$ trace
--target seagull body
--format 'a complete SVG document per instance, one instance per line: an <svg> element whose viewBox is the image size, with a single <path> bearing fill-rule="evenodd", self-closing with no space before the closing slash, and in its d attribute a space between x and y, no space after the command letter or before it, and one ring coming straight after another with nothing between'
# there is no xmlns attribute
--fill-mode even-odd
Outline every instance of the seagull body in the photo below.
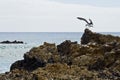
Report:
<svg viewBox="0 0 120 80"><path fill-rule="evenodd" d="M89 19L89 23L85 18L77 17L77 19L85 21L87 23L86 26L91 27L93 27L93 23L91 19Z"/></svg>

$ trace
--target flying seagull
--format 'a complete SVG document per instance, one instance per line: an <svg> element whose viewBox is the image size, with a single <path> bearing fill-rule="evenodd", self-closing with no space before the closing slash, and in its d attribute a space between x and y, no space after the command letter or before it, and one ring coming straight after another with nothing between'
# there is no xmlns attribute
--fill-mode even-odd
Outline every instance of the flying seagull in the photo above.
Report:
<svg viewBox="0 0 120 80"><path fill-rule="evenodd" d="M93 23L91 19L89 19L89 23L85 18L77 17L77 19L85 21L87 23L86 26L91 27L93 27Z"/></svg>

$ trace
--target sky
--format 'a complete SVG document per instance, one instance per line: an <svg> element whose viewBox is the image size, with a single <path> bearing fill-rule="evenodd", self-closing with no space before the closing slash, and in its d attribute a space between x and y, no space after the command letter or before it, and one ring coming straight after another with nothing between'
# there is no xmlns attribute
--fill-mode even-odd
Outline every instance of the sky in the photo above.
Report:
<svg viewBox="0 0 120 80"><path fill-rule="evenodd" d="M76 16L77 17L82 17L88 19L92 19L94 26L93 28L89 28L92 30L96 32L120 32L120 0L0 0L0 32L83 32L86 27L85 26L86 23L83 21L77 20Z"/></svg>

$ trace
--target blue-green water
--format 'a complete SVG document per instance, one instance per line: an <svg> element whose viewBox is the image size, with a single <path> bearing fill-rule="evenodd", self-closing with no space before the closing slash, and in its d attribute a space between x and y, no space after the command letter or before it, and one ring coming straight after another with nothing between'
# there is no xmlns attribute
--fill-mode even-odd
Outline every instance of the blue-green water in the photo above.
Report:
<svg viewBox="0 0 120 80"><path fill-rule="evenodd" d="M9 69L12 63L16 62L15 61L23 59L23 54L29 51L32 47L36 47L43 44L45 42L60 44L62 42L66 40L77 41L79 42L77 43L80 43L80 39L83 33L81 32L42 32L44 33L40 32L39 33L37 32L32 32L28 33L24 32L20 33L16 32L1 32L0 35L0 42L6 40L12 41L15 40L19 40L24 42L27 44L0 44L0 73L2 73L8 71L9 71ZM116 36L120 36L120 33L119 32L113 33L109 33L105 32L104 34L112 34Z"/></svg>

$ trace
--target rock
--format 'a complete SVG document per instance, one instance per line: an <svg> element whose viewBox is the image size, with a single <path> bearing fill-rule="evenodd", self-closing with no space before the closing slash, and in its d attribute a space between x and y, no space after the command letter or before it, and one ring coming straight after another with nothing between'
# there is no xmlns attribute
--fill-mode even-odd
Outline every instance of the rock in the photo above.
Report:
<svg viewBox="0 0 120 80"><path fill-rule="evenodd" d="M52 64L47 64L46 67L42 68L43 69L40 68L34 71L34 72L32 73L37 74L37 80L40 80L42 75L47 75L43 77L48 79L45 80L49 79L58 80L66 80L73 79L71 80L75 79L78 80L82 77L84 76L85 79L91 78L93 76L91 75L95 75L89 71L88 71L85 67L82 71L80 67L74 65L70 66L66 65L68 64L62 63L64 64L59 63L56 63Z"/></svg>
<svg viewBox="0 0 120 80"><path fill-rule="evenodd" d="M9 40L0 42L0 44L24 44L24 42L22 41L15 41L17 40L13 41L7 41Z"/></svg>
<svg viewBox="0 0 120 80"><path fill-rule="evenodd" d="M20 69L24 68L25 64L24 60L20 60L18 61L17 61L11 65L10 70L16 69Z"/></svg>
<svg viewBox="0 0 120 80"><path fill-rule="evenodd" d="M50 44L45 42L44 45L42 45L38 47L33 48L28 52L25 54L24 55L24 60L20 61L18 61L12 64L11 69L12 70L17 68L19 69L22 68L20 69L30 70L30 71L35 69L39 67L43 67L47 64L45 63L52 63L60 61L59 60L59 56L57 52L57 46L56 48L55 44Z"/></svg>
<svg viewBox="0 0 120 80"><path fill-rule="evenodd" d="M104 58L106 59L104 59L106 67L111 67L115 62L116 61L115 52L111 52L113 51L109 52L106 52Z"/></svg>
<svg viewBox="0 0 120 80"><path fill-rule="evenodd" d="M60 55L64 56L62 55L68 55L70 52L70 48L72 44L77 44L77 42L72 42L69 40L67 40L65 41L59 45L57 45L58 53L59 51Z"/></svg>
<svg viewBox="0 0 120 80"><path fill-rule="evenodd" d="M73 65L83 66L87 66L90 65L92 61L92 57L91 57L87 55L82 55L80 56L73 59L75 60L72 60L73 62L72 61Z"/></svg>
<svg viewBox="0 0 120 80"><path fill-rule="evenodd" d="M76 42L72 42L69 40L67 40L62 43L58 45L51 43L44 42L44 44L38 47L35 47L30 50L30 51L25 53L24 55L24 59L22 60L17 61L11 65L10 71L5 73L6 74L0 74L0 80L120 80L120 46L119 37L115 37L110 35L105 35L93 32L88 29L85 29L85 33L83 35L81 39L81 44L79 44Z"/></svg>
<svg viewBox="0 0 120 80"><path fill-rule="evenodd" d="M91 42L99 44L103 44L115 41L116 42L120 42L120 37L110 35L106 35L93 32L88 29L85 29L83 36L81 38L81 44L89 44L87 43Z"/></svg>
<svg viewBox="0 0 120 80"><path fill-rule="evenodd" d="M0 80L35 80L31 78L33 78L33 74L29 73L29 72L24 70L14 69L14 70L4 75L3 74L1 78L0 76Z"/></svg>
<svg viewBox="0 0 120 80"><path fill-rule="evenodd" d="M93 64L89 65L88 69L90 70L94 70L99 71L105 69L105 64L104 60L103 60L99 58L100 59L96 59L98 60Z"/></svg>

